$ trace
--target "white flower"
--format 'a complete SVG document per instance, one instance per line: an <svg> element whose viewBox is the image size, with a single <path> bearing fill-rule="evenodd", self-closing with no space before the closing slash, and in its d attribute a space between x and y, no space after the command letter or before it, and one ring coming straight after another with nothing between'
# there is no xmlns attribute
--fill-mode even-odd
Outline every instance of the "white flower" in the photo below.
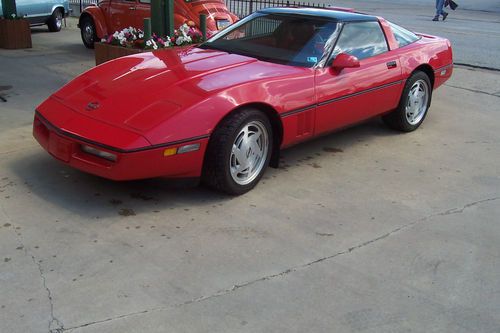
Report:
<svg viewBox="0 0 500 333"><path fill-rule="evenodd" d="M184 37L186 37L189 31L189 26L185 23L182 25L181 25L179 29Z"/></svg>
<svg viewBox="0 0 500 333"><path fill-rule="evenodd" d="M151 40L147 40L149 41L146 41L146 45L149 46L151 46L152 45Z"/></svg>

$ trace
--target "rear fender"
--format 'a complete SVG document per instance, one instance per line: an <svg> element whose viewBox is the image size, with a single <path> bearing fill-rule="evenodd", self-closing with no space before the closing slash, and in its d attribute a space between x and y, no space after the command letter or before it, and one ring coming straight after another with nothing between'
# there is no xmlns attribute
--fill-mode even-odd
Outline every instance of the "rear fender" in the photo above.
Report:
<svg viewBox="0 0 500 333"><path fill-rule="evenodd" d="M104 14L103 14L101 9L97 6L92 6L85 8L81 15L80 14L79 24L80 26L81 20L85 17L91 17L93 20L95 26L97 37L100 39L104 37L104 36L108 34L108 31L106 23Z"/></svg>

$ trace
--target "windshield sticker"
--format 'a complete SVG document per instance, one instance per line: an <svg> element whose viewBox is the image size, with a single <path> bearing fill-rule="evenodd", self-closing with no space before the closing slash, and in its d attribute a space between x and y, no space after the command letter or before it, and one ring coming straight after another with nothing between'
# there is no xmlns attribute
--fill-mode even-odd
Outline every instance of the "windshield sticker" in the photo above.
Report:
<svg viewBox="0 0 500 333"><path fill-rule="evenodd" d="M318 61L317 57L307 57L307 62L314 63L316 63Z"/></svg>

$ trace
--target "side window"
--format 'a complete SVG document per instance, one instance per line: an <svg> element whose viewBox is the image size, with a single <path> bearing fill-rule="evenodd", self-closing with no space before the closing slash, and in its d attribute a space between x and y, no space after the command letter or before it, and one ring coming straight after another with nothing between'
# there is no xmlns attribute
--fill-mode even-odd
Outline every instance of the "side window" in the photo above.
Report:
<svg viewBox="0 0 500 333"><path fill-rule="evenodd" d="M397 25L390 22L389 23L390 25L394 35L399 45L399 47L402 47L414 42L420 39L420 37L408 30L402 27Z"/></svg>
<svg viewBox="0 0 500 333"><path fill-rule="evenodd" d="M388 51L387 41L383 32L378 22L375 21L371 22L362 22L346 23L341 33L334 50L333 55L335 56L341 52L350 54L355 56L360 60L380 54Z"/></svg>

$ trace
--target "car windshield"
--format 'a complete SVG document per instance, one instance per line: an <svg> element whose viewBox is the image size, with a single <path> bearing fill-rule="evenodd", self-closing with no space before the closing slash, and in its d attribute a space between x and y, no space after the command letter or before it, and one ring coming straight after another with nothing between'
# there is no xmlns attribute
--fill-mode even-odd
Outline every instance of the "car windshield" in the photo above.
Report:
<svg viewBox="0 0 500 333"><path fill-rule="evenodd" d="M214 36L199 47L207 49L214 49L247 56L270 62L296 66L313 67L326 58L333 44L338 28L338 23L327 19L308 16L255 13Z"/></svg>

